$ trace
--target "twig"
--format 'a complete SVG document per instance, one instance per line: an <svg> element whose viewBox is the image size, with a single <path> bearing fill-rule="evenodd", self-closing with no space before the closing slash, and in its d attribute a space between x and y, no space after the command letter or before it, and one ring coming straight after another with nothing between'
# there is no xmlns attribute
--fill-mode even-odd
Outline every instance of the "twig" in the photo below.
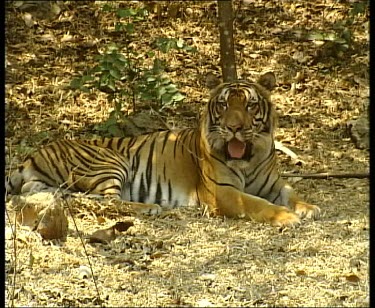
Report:
<svg viewBox="0 0 375 308"><path fill-rule="evenodd" d="M309 179L318 179L339 178L359 178L357 179L369 178L369 173L332 173L326 172L328 173L321 173L305 174L301 174L281 173L282 178L283 177L297 177Z"/></svg>
<svg viewBox="0 0 375 308"><path fill-rule="evenodd" d="M94 284L96 291L100 307L103 307L103 303L97 283L97 281L95 277L93 268L86 248L85 243L79 230L71 208L69 203L64 196L64 194L61 189L61 187L57 188L62 194L62 200L70 215L72 219L75 229L80 240L89 266Z"/></svg>

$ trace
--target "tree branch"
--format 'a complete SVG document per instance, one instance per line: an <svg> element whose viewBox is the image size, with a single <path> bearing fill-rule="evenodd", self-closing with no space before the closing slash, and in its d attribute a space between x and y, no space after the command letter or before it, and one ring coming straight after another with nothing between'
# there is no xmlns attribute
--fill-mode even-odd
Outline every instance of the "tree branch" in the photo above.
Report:
<svg viewBox="0 0 375 308"><path fill-rule="evenodd" d="M297 177L309 179L318 179L339 178L359 178L357 179L369 178L369 173L332 173L327 172L327 173L302 174L281 173L281 176L286 178L289 177Z"/></svg>

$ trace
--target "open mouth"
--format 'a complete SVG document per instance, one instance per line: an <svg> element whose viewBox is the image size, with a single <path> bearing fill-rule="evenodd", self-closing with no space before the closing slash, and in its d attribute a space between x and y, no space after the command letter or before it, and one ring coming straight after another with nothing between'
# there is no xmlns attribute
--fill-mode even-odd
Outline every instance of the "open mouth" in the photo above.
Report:
<svg viewBox="0 0 375 308"><path fill-rule="evenodd" d="M230 159L242 159L245 155L246 147L246 143L245 143L241 141L236 138L232 138L227 144L227 153Z"/></svg>

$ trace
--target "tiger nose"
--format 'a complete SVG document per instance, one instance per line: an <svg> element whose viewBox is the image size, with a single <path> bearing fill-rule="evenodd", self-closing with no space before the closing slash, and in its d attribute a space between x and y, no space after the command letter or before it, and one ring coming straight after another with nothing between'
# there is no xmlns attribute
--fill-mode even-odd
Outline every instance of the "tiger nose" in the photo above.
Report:
<svg viewBox="0 0 375 308"><path fill-rule="evenodd" d="M244 127L240 124L231 124L227 125L227 127L231 132L235 133L241 130Z"/></svg>

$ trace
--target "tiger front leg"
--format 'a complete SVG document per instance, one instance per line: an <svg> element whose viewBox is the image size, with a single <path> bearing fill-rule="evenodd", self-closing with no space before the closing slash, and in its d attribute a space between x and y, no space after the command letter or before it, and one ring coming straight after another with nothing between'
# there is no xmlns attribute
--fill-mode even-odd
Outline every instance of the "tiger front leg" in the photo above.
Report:
<svg viewBox="0 0 375 308"><path fill-rule="evenodd" d="M265 199L244 193L232 187L226 186L218 186L216 192L215 205L212 209L214 213L228 217L235 217L249 219L261 222L269 223L274 226L294 226L300 224L300 219L296 213L283 206L274 205Z"/></svg>

